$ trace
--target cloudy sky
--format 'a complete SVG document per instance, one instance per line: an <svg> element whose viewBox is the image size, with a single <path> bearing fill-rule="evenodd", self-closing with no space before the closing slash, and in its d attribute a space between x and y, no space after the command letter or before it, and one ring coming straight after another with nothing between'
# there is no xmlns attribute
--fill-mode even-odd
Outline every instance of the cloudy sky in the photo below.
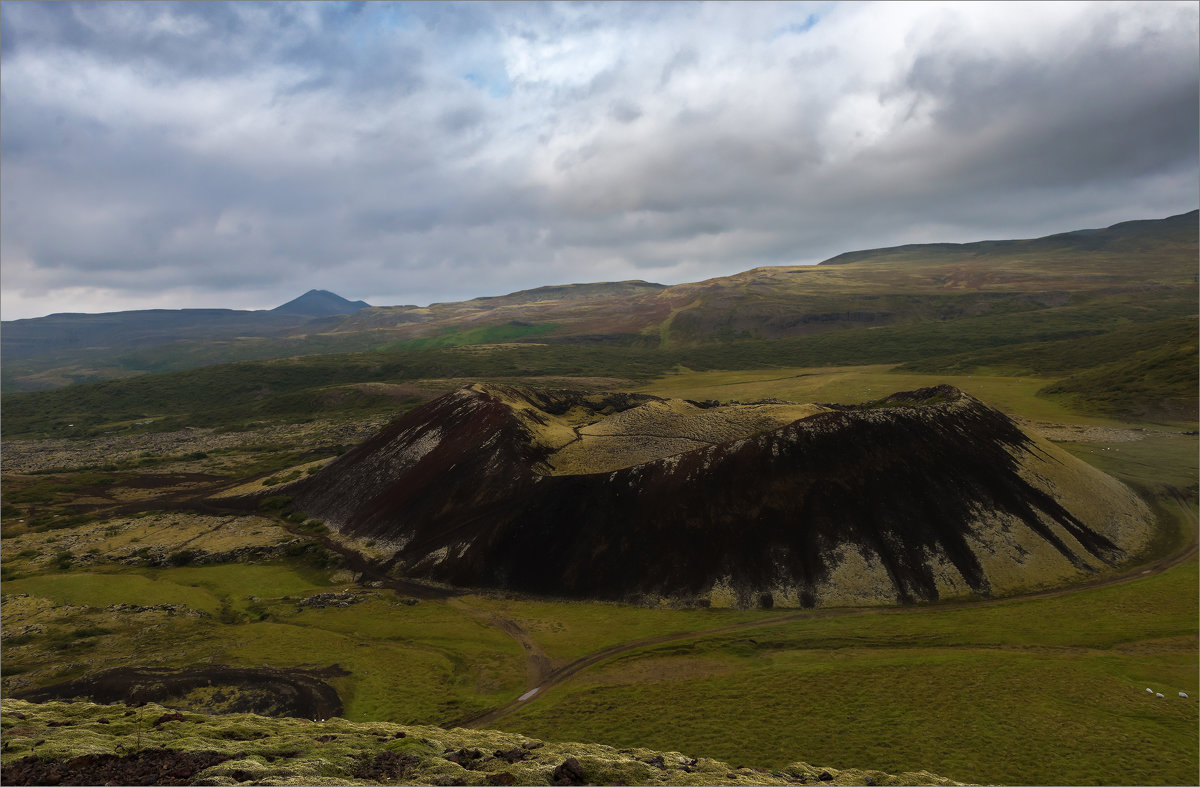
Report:
<svg viewBox="0 0 1200 787"><path fill-rule="evenodd" d="M637 278L666 283L693 281L761 265L816 262L842 251L903 243L1021 237L1185 212L1200 205L1200 48L1197 3L998 4L722 3L616 4L58 3L0 3L0 288L4 318L156 307L270 308L314 287L380 305L455 300L548 284Z"/></svg>

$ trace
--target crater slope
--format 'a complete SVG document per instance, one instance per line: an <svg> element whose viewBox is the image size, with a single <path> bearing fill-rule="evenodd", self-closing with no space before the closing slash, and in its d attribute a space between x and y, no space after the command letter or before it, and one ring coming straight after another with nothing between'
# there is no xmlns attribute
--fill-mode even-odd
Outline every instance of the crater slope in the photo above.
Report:
<svg viewBox="0 0 1200 787"><path fill-rule="evenodd" d="M372 438L288 490L298 508L353 537L369 538L395 552L390 567L399 574L467 587L497 588L545 595L636 601L661 599L718 606L800 606L889 604L1003 594L1062 584L1127 561L1147 546L1152 518L1143 503L1122 484L1024 431L1008 417L949 385L923 389L856 406L762 402L747 404L670 400L642 394L585 392L477 384L454 391L408 414Z"/></svg>

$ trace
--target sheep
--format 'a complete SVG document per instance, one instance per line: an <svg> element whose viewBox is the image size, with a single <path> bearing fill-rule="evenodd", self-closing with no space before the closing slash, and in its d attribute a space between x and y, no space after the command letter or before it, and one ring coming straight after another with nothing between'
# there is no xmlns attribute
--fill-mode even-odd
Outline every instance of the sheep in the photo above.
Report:
<svg viewBox="0 0 1200 787"><path fill-rule="evenodd" d="M1188 698L1189 695L1187 693L1180 691L1179 693L1178 691L1178 696L1182 698Z"/></svg>
<svg viewBox="0 0 1200 787"><path fill-rule="evenodd" d="M1150 694L1154 694L1154 692L1150 687L1146 688L1146 692Z"/></svg>
<svg viewBox="0 0 1200 787"><path fill-rule="evenodd" d="M1164 695L1161 693L1155 693L1156 698L1164 698Z"/></svg>

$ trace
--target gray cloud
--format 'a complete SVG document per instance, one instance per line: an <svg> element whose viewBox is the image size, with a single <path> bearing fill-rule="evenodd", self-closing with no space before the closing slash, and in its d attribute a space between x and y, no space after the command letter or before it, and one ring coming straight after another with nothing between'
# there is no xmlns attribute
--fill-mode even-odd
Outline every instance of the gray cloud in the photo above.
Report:
<svg viewBox="0 0 1200 787"><path fill-rule="evenodd" d="M6 3L0 6L3 70L0 74L0 246L5 320L55 311L189 305L271 306L314 286L381 303L445 301L553 283L639 277L668 282L732 273L754 265L816 261L844 250L905 242L1027 236L1191 210L1198 203L1200 59L1196 6L1188 3L1002 6L771 4L560 4Z"/></svg>

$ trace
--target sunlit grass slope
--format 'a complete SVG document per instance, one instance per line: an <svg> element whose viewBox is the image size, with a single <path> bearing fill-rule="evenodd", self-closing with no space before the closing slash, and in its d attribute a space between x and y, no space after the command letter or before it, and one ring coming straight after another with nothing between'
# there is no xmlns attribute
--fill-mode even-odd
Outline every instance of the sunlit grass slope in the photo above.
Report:
<svg viewBox="0 0 1200 787"><path fill-rule="evenodd" d="M683 398L746 401L775 398L798 402L856 403L874 400L896 391L911 390L943 383L952 385L1011 415L1019 414L1027 418L1068 423L1108 423L1112 420L1073 412L1060 402L1038 396L1038 391L1052 380L1031 376L1008 376L916 373L894 370L894 365L874 365L829 367L790 367L753 371L705 371L680 370L648 382L639 389L644 392Z"/></svg>

